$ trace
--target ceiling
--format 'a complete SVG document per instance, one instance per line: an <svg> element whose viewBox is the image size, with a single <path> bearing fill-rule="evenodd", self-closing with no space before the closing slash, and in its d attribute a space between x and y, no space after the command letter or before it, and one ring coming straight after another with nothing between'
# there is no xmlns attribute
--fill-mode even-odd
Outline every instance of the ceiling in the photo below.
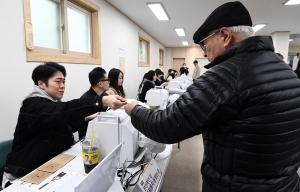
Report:
<svg viewBox="0 0 300 192"><path fill-rule="evenodd" d="M211 12L220 5L230 1L222 0L151 0L105 0L110 4L119 10L166 47L184 47L181 42L184 41L188 41L189 46L195 46L193 39L193 34L200 26ZM297 34L297 38L290 42L290 45L300 45L300 26L299 22L300 14L300 5L287 6L281 5L287 0L241 0L250 13L253 24L265 23L268 25L254 34L257 35L270 35L276 31L290 31L291 35ZM168 21L159 21L146 4L149 2L161 2L170 18ZM179 37L173 28L183 27L186 33L186 37Z"/></svg>

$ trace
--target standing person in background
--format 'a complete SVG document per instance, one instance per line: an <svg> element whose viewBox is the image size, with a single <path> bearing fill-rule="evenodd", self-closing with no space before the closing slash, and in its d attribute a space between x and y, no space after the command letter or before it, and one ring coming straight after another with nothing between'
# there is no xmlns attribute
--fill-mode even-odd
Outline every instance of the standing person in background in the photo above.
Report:
<svg viewBox="0 0 300 192"><path fill-rule="evenodd" d="M297 66L294 72L296 73L299 79L300 79L300 60L299 58Z"/></svg>
<svg viewBox="0 0 300 192"><path fill-rule="evenodd" d="M183 63L182 67L180 69L180 75L185 74L187 76L189 73L187 66L186 68L186 63Z"/></svg>
<svg viewBox="0 0 300 192"><path fill-rule="evenodd" d="M108 77L110 80L110 86L108 90L105 92L109 95L118 95L124 98L126 97L126 95L124 89L123 90L124 75L122 71L118 69L114 68L109 71Z"/></svg>
<svg viewBox="0 0 300 192"><path fill-rule="evenodd" d="M110 83L110 82L106 72L103 68L99 67L95 67L89 74L89 81L91 86L89 90L84 93L80 98L82 99L84 98L88 98L98 96L105 96L109 95L104 92L109 89ZM82 139L86 134L87 128L89 121L97 117L100 113L101 112L99 112L74 122L71 126L75 127L79 127L78 129L79 139ZM107 108L106 107L101 110L102 112L107 110Z"/></svg>
<svg viewBox="0 0 300 192"><path fill-rule="evenodd" d="M163 79L163 77L164 73L159 69L156 69L155 71L156 75L157 79L156 77L155 85L158 86L164 86L164 87L168 85L167 81Z"/></svg>
<svg viewBox="0 0 300 192"><path fill-rule="evenodd" d="M139 98L141 102L146 102L145 98L147 91L155 87L156 76L155 71L151 70L149 71L147 71L149 72L145 74L144 79L143 78L141 85L143 82L143 85L140 96Z"/></svg>
<svg viewBox="0 0 300 192"><path fill-rule="evenodd" d="M200 67L198 66L198 62L196 59L193 63L195 67L192 77L193 81L199 77L200 75Z"/></svg>

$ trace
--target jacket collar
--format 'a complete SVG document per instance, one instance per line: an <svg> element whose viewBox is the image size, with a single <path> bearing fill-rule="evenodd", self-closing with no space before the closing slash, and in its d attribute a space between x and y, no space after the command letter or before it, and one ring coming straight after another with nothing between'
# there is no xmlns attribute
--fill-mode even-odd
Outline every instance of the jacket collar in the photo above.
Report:
<svg viewBox="0 0 300 192"><path fill-rule="evenodd" d="M263 51L274 51L274 48L272 38L269 36L255 36L248 38L234 45L225 51L215 58L213 62L209 63L210 64L203 66L208 69L220 63L221 63L237 54L246 52Z"/></svg>
<svg viewBox="0 0 300 192"><path fill-rule="evenodd" d="M89 93L90 91L91 95L98 96L98 95L91 86L89 90ZM105 91L104 90L104 92L105 92Z"/></svg>

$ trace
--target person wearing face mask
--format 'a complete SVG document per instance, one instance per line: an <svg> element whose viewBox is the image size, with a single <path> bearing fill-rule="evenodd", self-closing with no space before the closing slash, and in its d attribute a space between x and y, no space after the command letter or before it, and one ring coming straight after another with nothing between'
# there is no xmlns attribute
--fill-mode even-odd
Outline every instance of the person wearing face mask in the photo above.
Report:
<svg viewBox="0 0 300 192"><path fill-rule="evenodd" d="M164 73L159 69L156 69L155 72L157 77L155 83L156 86L162 86L164 87L168 85L168 82L166 80L165 81L163 77Z"/></svg>
<svg viewBox="0 0 300 192"><path fill-rule="evenodd" d="M59 154L72 146L74 142L73 133L77 131L76 128L70 126L71 123L100 111L109 105L113 110L125 105L126 101L120 96L96 96L83 99L76 99L65 102L57 102L62 99L65 90L66 72L65 68L60 64L53 62L48 62L38 66L32 71L32 79L34 83L34 88L33 92L27 95L22 102L14 134L12 150L7 156L3 174L2 187L4 188L8 186L17 179L27 174Z"/></svg>
<svg viewBox="0 0 300 192"><path fill-rule="evenodd" d="M183 65L180 69L180 75L184 74L187 75L189 74L188 68L186 67L186 63L183 63Z"/></svg>
<svg viewBox="0 0 300 192"><path fill-rule="evenodd" d="M124 78L124 74L121 70L114 68L109 71L108 77L110 80L110 86L108 90L105 92L109 95L118 95L124 98L126 97L126 95L123 86Z"/></svg>

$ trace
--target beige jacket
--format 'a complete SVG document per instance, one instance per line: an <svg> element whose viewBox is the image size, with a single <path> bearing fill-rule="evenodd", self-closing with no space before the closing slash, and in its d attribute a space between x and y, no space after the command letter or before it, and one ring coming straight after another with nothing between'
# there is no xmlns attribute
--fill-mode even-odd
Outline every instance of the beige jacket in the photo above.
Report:
<svg viewBox="0 0 300 192"><path fill-rule="evenodd" d="M194 70L192 77L193 80L198 78L200 75L200 69L199 65L197 65Z"/></svg>
<svg viewBox="0 0 300 192"><path fill-rule="evenodd" d="M120 93L119 95L117 92L114 88L110 87L106 92L108 95L118 95L122 97L125 97Z"/></svg>

